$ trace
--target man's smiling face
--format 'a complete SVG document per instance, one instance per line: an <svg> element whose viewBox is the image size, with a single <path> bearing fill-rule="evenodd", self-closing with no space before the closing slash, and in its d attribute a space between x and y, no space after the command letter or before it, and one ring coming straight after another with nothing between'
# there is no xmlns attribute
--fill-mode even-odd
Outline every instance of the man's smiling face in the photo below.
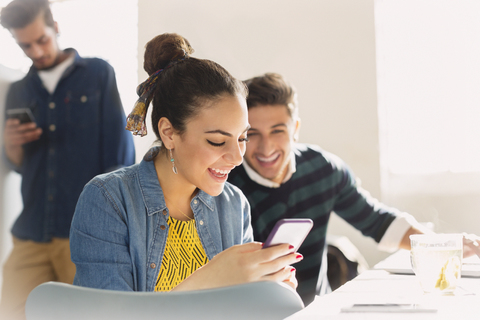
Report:
<svg viewBox="0 0 480 320"><path fill-rule="evenodd" d="M248 132L248 137L249 141L244 158L250 166L259 174L263 177L277 183L281 183L285 176L290 159L291 146L294 142L294 138L299 128L299 120L294 120L290 115L286 106L282 105L261 105L252 107L248 111L248 119L251 127Z"/></svg>

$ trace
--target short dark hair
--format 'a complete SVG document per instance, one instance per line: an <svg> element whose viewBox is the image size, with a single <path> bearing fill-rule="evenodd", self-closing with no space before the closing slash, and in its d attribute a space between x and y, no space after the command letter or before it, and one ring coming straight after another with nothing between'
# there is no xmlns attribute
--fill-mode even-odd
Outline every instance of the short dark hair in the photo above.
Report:
<svg viewBox="0 0 480 320"><path fill-rule="evenodd" d="M165 33L154 38L147 43L144 58L144 69L150 75L161 69L164 69L159 76L153 94L152 107L152 126L158 139L160 139L158 128L158 122L163 117L168 118L174 129L181 135L185 130L187 121L197 114L206 102L217 100L226 95L232 96L239 95L245 98L247 94L246 87L241 81L235 78L219 64L209 60L189 57L181 61L175 62L176 57L183 57L185 53L189 55L194 52L188 41L180 35L172 33Z"/></svg>
<svg viewBox="0 0 480 320"><path fill-rule="evenodd" d="M25 27L36 19L38 15L43 14L45 24L48 26L53 28L55 26L52 14L48 0L14 0L1 10L0 17L0 24L7 29L19 29Z"/></svg>
<svg viewBox="0 0 480 320"><path fill-rule="evenodd" d="M263 75L259 76L243 81L247 86L248 90L247 103L248 109L258 106L265 105L282 105L286 106L289 113L292 118L296 118L298 115L298 103L296 90L293 85L286 80L282 75L275 73L266 73Z"/></svg>

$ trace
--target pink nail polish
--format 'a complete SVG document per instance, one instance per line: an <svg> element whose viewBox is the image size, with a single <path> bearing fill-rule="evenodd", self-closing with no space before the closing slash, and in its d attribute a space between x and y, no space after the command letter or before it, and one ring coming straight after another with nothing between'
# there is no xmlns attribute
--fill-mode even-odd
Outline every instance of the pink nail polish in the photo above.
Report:
<svg viewBox="0 0 480 320"><path fill-rule="evenodd" d="M299 254L297 254L296 257L297 260L299 260L303 259L303 255Z"/></svg>
<svg viewBox="0 0 480 320"><path fill-rule="evenodd" d="M293 268L289 271L293 272L297 270L296 269L292 267Z"/></svg>
<svg viewBox="0 0 480 320"><path fill-rule="evenodd" d="M294 246L293 245L289 245L289 248L290 250L294 248Z"/></svg>

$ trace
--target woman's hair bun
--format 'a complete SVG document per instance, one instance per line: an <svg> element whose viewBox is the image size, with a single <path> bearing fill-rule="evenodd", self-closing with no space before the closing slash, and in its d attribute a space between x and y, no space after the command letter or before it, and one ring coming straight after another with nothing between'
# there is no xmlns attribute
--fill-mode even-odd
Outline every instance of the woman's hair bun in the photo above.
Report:
<svg viewBox="0 0 480 320"><path fill-rule="evenodd" d="M189 55L194 52L193 48L189 44L188 40L177 34L173 33L164 33L154 38L147 43L144 58L144 70L150 75L159 70L167 66L173 58L184 56L184 51Z"/></svg>

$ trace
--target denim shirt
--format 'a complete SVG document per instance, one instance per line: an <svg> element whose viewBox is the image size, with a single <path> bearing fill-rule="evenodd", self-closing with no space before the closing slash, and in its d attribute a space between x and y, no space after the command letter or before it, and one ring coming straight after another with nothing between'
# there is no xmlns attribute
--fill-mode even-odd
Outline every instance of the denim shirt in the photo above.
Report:
<svg viewBox="0 0 480 320"><path fill-rule="evenodd" d="M12 167L22 175L21 193L24 207L12 229L12 234L21 239L47 243L53 237L68 238L72 219L78 197L86 183L95 176L118 168L134 164L135 158L132 134L125 130L126 120L117 87L113 68L103 60L95 58L81 58L74 49L66 49L76 55L73 64L66 69L52 95L47 91L40 80L36 68L32 66L27 75L21 80L11 85L6 102L7 109L14 108L30 108L37 124L43 130L40 139L24 145L24 158L21 167Z"/></svg>
<svg viewBox="0 0 480 320"><path fill-rule="evenodd" d="M76 273L74 284L87 287L128 291L153 291L159 273L169 229L167 222L169 214L153 162L143 160L141 163L96 177L86 185L79 199L71 226L70 243L72 260L76 266ZM253 241L253 235L250 223L250 207L243 193L236 187L227 182L222 193L213 197L200 190L190 203L195 219L196 228L203 247L209 260L222 251L232 246Z"/></svg>

